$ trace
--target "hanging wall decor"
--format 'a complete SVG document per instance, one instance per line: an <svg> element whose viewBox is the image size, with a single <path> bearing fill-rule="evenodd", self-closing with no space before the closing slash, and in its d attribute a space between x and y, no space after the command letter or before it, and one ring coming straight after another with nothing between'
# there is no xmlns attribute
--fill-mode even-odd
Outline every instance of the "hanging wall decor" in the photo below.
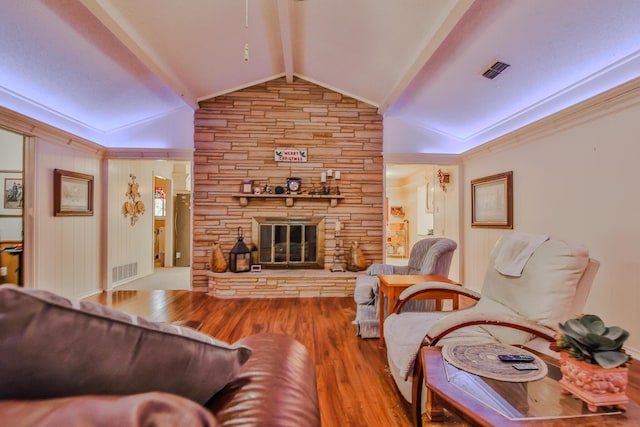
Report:
<svg viewBox="0 0 640 427"><path fill-rule="evenodd" d="M471 198L472 216L471 227L500 228L509 229L513 229L513 171L509 171L503 173L475 179L471 180Z"/></svg>
<svg viewBox="0 0 640 427"><path fill-rule="evenodd" d="M94 177L90 175L58 169L54 169L54 216L93 216L93 191ZM22 200L22 194L19 199Z"/></svg>
<svg viewBox="0 0 640 427"><path fill-rule="evenodd" d="M123 206L123 213L126 219L129 215L132 227L137 221L139 215L145 214L145 208L144 204L140 199L139 184L135 182L136 178L134 175L130 174L131 181L128 185L128 190L125 194L128 199Z"/></svg>

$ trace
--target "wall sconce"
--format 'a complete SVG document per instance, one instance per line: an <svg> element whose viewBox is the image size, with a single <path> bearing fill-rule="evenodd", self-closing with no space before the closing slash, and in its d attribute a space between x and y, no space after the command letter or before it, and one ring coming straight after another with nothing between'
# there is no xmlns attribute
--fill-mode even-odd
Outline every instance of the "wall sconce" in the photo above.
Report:
<svg viewBox="0 0 640 427"><path fill-rule="evenodd" d="M126 201L123 206L123 213L125 218L129 216L131 217L131 227L137 222L139 215L145 214L145 208L144 204L140 199L139 184L135 182L136 178L134 175L130 174L131 181L128 185L128 190L125 194L129 200Z"/></svg>
<svg viewBox="0 0 640 427"><path fill-rule="evenodd" d="M438 173L438 177L440 185L443 191L445 192L447 191L446 184L450 184L450 174L445 172L443 172L439 168Z"/></svg>

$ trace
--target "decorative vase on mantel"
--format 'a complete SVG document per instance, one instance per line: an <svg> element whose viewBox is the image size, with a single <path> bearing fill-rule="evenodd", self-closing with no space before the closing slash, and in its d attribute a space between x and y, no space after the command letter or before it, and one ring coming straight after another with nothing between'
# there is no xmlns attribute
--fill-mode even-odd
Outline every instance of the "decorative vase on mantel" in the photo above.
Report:
<svg viewBox="0 0 640 427"><path fill-rule="evenodd" d="M365 270L366 268L366 259L362 251L359 247L358 241L353 241L347 264L347 270L355 272Z"/></svg>
<svg viewBox="0 0 640 427"><path fill-rule="evenodd" d="M615 406L623 410L628 400L626 393L626 388L628 381L628 367L604 368L598 365L575 359L565 351L561 351L560 356L562 377L559 382L565 394L572 394L584 401L591 412L596 412L600 406Z"/></svg>
<svg viewBox="0 0 640 427"><path fill-rule="evenodd" d="M213 272L221 273L227 271L228 266L225 258L218 243L214 243L212 246L210 260L210 267Z"/></svg>

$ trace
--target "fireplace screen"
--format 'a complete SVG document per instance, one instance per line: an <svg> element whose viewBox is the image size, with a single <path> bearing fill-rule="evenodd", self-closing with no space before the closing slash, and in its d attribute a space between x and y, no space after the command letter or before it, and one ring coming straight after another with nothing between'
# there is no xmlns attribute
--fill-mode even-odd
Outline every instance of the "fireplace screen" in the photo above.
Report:
<svg viewBox="0 0 640 427"><path fill-rule="evenodd" d="M324 218L306 218L253 217L252 237L258 249L258 260L263 268L324 268Z"/></svg>

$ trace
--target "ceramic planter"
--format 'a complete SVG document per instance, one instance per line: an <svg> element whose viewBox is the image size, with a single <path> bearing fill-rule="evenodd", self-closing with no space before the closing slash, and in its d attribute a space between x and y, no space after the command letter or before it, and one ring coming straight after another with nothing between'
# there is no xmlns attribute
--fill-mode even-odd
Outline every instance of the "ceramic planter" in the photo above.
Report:
<svg viewBox="0 0 640 427"><path fill-rule="evenodd" d="M559 382L563 389L564 393L572 394L587 403L589 411L596 412L600 406L615 406L624 410L624 404L629 403L626 394L626 388L628 381L628 367L606 368L583 361L576 360L563 350L560 355L562 377Z"/></svg>

